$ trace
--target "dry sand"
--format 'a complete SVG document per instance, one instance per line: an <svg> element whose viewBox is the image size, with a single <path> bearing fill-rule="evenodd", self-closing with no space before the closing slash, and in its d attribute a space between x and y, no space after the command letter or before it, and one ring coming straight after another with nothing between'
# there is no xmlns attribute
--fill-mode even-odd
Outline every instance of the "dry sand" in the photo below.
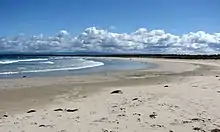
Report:
<svg viewBox="0 0 220 132"><path fill-rule="evenodd" d="M156 68L148 70L147 69L128 71L124 72L99 74L91 76L70 77L36 78L6 79L0 80L0 132L93 132L194 132L198 131L205 132L219 132L220 126L220 61L214 60L178 60L156 59L138 59L132 58L132 60L152 62L160 65ZM117 89L116 93L110 94Z"/></svg>

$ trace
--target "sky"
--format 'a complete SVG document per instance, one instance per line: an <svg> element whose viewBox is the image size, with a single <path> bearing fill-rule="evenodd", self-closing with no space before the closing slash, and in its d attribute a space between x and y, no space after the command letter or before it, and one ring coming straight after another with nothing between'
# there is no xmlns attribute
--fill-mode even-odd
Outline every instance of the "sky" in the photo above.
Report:
<svg viewBox="0 0 220 132"><path fill-rule="evenodd" d="M35 35L43 33L48 35L52 35L60 30L66 29L73 34L77 34L81 32L86 28L94 26L97 27L107 29L111 27L115 27L115 31L122 32L129 32L139 29L137 28L158 29L162 29L168 32L179 34L195 31L203 30L207 32L216 32L220 30L220 7L219 9L220 1L218 0L0 0L0 36L11 35L15 35L19 33L22 33Z"/></svg>
<svg viewBox="0 0 220 132"><path fill-rule="evenodd" d="M149 38L152 34L150 31L156 31L160 30L164 31L164 35L157 35L152 38L156 39L159 43L157 36L164 36L161 38L171 37L167 34L175 35L173 37L180 37L181 42L190 47L188 45L196 47L198 51L198 43L205 43L201 41L207 41L206 44L213 49L213 44L219 44L220 37L214 33L220 32L220 7L219 9L220 1L218 0L0 0L0 37L12 37L22 33L27 36L43 34L44 35L44 41L48 41L45 37L48 37L60 34L66 34L71 35L71 39L86 32L86 29L92 29L84 40L80 40L81 41L85 41L93 32L93 36L97 37L98 32L102 35L97 38L103 40L103 34L106 41L110 41L109 37L111 33L122 34L130 34L129 43L126 37L126 42L124 42L126 36L120 37L116 35L113 35L114 39L120 39L120 42L126 43L125 48L129 46L130 41L134 42L136 47L140 47L145 48L152 44L150 40L137 40L142 43L138 45L135 36L131 34L142 28L146 29L150 34L143 33L139 38L144 36ZM7 46L13 42L6 42L11 40L4 40L6 39L0 41L0 48L4 48L7 50L18 48L13 45L18 45L22 47L22 51L30 45L14 44L19 42L14 42L12 46ZM190 36L190 32L195 33L194 36L204 39L200 36L207 37L206 35L213 35L207 40L199 40L199 42L192 41L192 36L184 40L184 34ZM83 42L78 42L79 38L77 38L77 42L70 41L68 36L64 38L68 38L68 40L62 41L62 47L68 45L75 46ZM35 50L40 50L39 42L35 42ZM175 40L174 44L178 45L180 41ZM101 48L106 48L106 45L110 46L110 42ZM130 49L136 50L138 49L133 47ZM218 52L218 49L214 49L215 52ZM144 42L145 46L140 45ZM108 31L105 35L104 31ZM115 42L111 39L111 43ZM204 34L200 32L199 31L205 32ZM145 51L142 48L141 51ZM27 43L28 40L24 41Z"/></svg>

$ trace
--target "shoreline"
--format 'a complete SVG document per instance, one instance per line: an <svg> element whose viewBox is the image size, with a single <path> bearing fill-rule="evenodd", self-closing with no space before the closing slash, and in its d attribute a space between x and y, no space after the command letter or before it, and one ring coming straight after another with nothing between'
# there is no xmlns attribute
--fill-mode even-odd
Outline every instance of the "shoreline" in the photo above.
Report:
<svg viewBox="0 0 220 132"><path fill-rule="evenodd" d="M142 58L121 58L113 57L111 58L101 58L104 59L111 59L124 60L128 60L142 62L147 62L154 63L158 66L152 68L146 69L147 68L140 69L128 70L122 71L100 72L92 74L86 75L77 75L55 76L31 77L7 78L1 78L0 80L0 84L8 84L9 85L4 85L10 89L7 89L7 90L20 88L21 87L16 86L16 88L11 86L10 84L17 83L21 82L24 83L21 88L25 88L25 85L30 85L36 87L46 86L54 84L51 82L55 79L64 81L63 78L66 79L74 79L77 83L81 82L85 82L83 81L81 81L85 78L89 78L89 80L91 80L90 78L97 78L93 80L95 80L99 82L98 79L102 79L103 77L104 76L115 77L122 74L126 76L126 75L133 74L139 72L160 72L164 71L172 73L179 73L187 71L192 71L199 67L191 66L187 66L186 70L184 67L189 63L186 59L186 63L185 61L178 61L170 59L156 59ZM165 60L166 61L167 60L177 64L178 68L174 69L168 67L170 66L169 64L165 63L162 62ZM36 84L24 84L28 81L30 82L35 81L41 81L41 83L44 82L44 83L39 85L35 83ZM6 90L4 87L3 85L0 85L0 90ZM47 81L49 82L47 83L45 83ZM67 83L68 82L63 82L65 83ZM103 80L100 81L103 82ZM62 82L58 82L61 83L63 83Z"/></svg>
<svg viewBox="0 0 220 132"><path fill-rule="evenodd" d="M200 67L198 66L188 65L188 63L184 64L186 62L178 62L174 61L173 63L177 65L176 71L172 69L168 63L163 63L164 59L148 59L132 58L131 61L138 61L154 63L159 66L149 69L145 69L125 71L108 73L109 72L103 73L99 73L92 75L68 76L61 77L57 76L53 77L44 77L22 78L0 79L0 109L0 113L4 113L4 111L11 111L12 113L26 109L33 107L43 107L48 104L56 102L54 98L59 95L71 93L73 91L77 92L84 91L80 93L75 95L74 97L80 96L80 94L89 94L95 92L100 92L106 88L115 86L118 87L130 86L143 85L143 81L149 80L148 83L156 84L155 81L157 79L165 81L164 77L159 77L169 74L180 74L183 72L192 71ZM110 58L113 59L117 59L130 60L129 58ZM171 59L167 61L172 61Z"/></svg>
<svg viewBox="0 0 220 132"><path fill-rule="evenodd" d="M0 95L0 107L2 115L7 114L9 117L2 119L0 130L11 130L5 126L13 124L12 120L18 117L17 122L27 123L23 128L25 130L30 130L30 128L35 128L39 130L39 123L49 124L54 127L46 127L41 130L46 131L53 131L61 127L67 131L79 129L83 131L93 130L94 131L101 131L105 129L117 131L116 126L122 131L132 131L132 129L139 131L155 129L159 131L170 131L167 129L181 131L193 131L192 124L188 123L190 127L177 121L178 127L166 123L172 123L170 119L174 119L176 114L182 120L186 120L185 116L190 119L194 116L198 116L195 110L199 108L206 111L210 116L204 114L205 117L198 118L212 118L217 122L219 115L206 107L212 99L213 108L220 108L216 101L220 99L216 90L218 87L218 78L220 61L200 60L192 62L188 60L149 59L139 58L132 58L132 60L151 62L158 64L158 68L145 70L135 70L128 72L109 73L92 76L70 77L28 78L0 80L0 87L5 89L5 83L10 90L1 90ZM74 108L80 109L72 115L65 112L61 114L65 122L60 123L56 119L59 113L52 111L57 108L67 109ZM77 116L80 116L80 124L76 125L78 121L67 127L65 121L68 122ZM158 115L163 116L158 120L148 119L148 115L155 111ZM122 90L123 94L110 95L111 91L118 90ZM133 115L135 111L140 113L145 116L138 118ZM116 113L116 115L125 114L126 116L119 117L108 111L113 109ZM29 114L25 113L31 109L36 109L37 113ZM140 120L146 120L143 128L138 125ZM100 120L97 118L108 118L103 121L94 122L91 120ZM33 121L34 119L38 125L31 125L27 122ZM109 123L110 120L117 120L120 124ZM212 128L206 124L208 128L204 128L198 125L201 129L207 130ZM169 110L179 111L173 115ZM134 129L127 124L134 124ZM203 87L213 87L210 89L203 89ZM161 104L169 109L162 108ZM197 103L202 105L192 106ZM40 117L46 117L43 121ZM12 131L18 131L15 127ZM123 107L124 110L116 109ZM162 125L165 127L160 127L156 125ZM116 104L116 108L111 106ZM30 114L30 118L25 117ZM198 95L204 95L202 98ZM174 104L179 107L173 107ZM171 117L166 117L162 117L167 115ZM215 93L211 92L215 89ZM214 96L214 99L209 98ZM44 122L47 121L51 120L51 122ZM206 92L203 90L210 90ZM182 113L183 117L179 115ZM123 124L124 121L127 125ZM129 127L129 130L125 126ZM188 108L187 105L191 106ZM21 125L18 123L17 126ZM196 88L201 87L201 89Z"/></svg>

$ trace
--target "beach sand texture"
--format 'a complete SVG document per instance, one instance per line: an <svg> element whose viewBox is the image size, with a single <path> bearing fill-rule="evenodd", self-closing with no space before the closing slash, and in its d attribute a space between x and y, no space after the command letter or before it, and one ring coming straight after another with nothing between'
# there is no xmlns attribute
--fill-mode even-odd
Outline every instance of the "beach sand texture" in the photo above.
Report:
<svg viewBox="0 0 220 132"><path fill-rule="evenodd" d="M179 60L157 59L138 59L132 58L132 60L151 62L158 64L157 68L146 70L147 69L113 73L98 74L93 76L66 77L30 78L12 79L4 79L0 80L0 132L94 132L197 132L220 132L220 60Z"/></svg>

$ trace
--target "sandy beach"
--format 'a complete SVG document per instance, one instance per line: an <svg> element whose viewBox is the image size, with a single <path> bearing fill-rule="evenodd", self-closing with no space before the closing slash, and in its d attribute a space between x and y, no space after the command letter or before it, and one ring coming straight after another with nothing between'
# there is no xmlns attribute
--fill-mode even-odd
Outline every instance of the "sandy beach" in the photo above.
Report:
<svg viewBox="0 0 220 132"><path fill-rule="evenodd" d="M51 77L41 78L0 79L0 132L94 132L197 132L220 132L220 73L220 60L180 60L158 59L133 58L130 60L155 63L159 67L152 69L135 70L120 72L102 73L94 75L82 76Z"/></svg>

